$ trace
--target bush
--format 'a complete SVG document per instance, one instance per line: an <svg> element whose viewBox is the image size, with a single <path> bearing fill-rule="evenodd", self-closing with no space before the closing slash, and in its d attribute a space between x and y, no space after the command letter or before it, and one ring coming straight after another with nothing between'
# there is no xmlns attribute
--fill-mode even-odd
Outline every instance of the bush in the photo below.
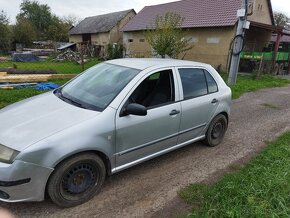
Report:
<svg viewBox="0 0 290 218"><path fill-rule="evenodd" d="M123 56L123 45L119 44L109 44L108 46L107 59L115 59L122 58Z"/></svg>

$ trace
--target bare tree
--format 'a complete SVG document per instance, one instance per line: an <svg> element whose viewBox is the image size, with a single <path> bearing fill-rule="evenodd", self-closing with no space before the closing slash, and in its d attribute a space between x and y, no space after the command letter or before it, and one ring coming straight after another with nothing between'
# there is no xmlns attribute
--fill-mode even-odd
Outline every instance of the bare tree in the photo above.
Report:
<svg viewBox="0 0 290 218"><path fill-rule="evenodd" d="M290 22L290 18L285 14L281 12L274 12L274 17L275 25L280 27L284 27Z"/></svg>

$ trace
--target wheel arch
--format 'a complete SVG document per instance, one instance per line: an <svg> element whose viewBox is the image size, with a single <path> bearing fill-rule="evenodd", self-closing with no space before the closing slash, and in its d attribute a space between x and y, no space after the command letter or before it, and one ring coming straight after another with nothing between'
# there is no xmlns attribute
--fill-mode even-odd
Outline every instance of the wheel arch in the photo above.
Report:
<svg viewBox="0 0 290 218"><path fill-rule="evenodd" d="M229 114L228 113L224 111L225 112L222 112L216 115L215 117L219 115L220 115L220 114L225 116L227 120L227 125L229 122Z"/></svg>
<svg viewBox="0 0 290 218"><path fill-rule="evenodd" d="M54 170L56 168L62 163L67 160L71 158L82 154L89 153L94 154L100 157L102 160L106 168L106 172L109 177L111 174L111 162L108 156L103 152L96 150L85 150L87 151L83 151L72 154L69 155L55 163L53 166Z"/></svg>

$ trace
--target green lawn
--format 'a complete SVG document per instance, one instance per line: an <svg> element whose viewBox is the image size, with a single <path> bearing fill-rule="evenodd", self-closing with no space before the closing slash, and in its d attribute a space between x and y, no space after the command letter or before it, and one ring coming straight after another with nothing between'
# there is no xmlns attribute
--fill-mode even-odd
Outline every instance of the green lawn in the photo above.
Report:
<svg viewBox="0 0 290 218"><path fill-rule="evenodd" d="M288 132L269 145L259 156L238 172L230 173L224 176L220 181L213 185L199 184L195 184L183 190L179 193L181 197L185 199L188 203L192 204L193 210L187 217L196 217L201 218L210 217L214 218L227 217L233 218L240 217L256 218L273 217L290 217L290 175L289 171L290 167L290 132Z"/></svg>
<svg viewBox="0 0 290 218"><path fill-rule="evenodd" d="M74 74L79 73L82 71L82 66L79 64L68 61L60 62L56 62L52 60L48 60L46 61L34 62L28 63L18 62L14 62L8 61L10 62L4 62L0 63L0 68L8 68L8 67L20 69L41 70L53 70L60 74L66 74L70 73ZM93 66L98 63L99 63L99 61L95 59L93 59L86 63L85 64L85 69L87 69Z"/></svg>
<svg viewBox="0 0 290 218"><path fill-rule="evenodd" d="M1 90L0 88L0 109L11 104L39 94L46 92L47 91L38 91L33 88L28 88L24 89L20 89L6 90ZM62 85L68 81L67 79L59 79L55 80L49 81L57 84Z"/></svg>
<svg viewBox="0 0 290 218"><path fill-rule="evenodd" d="M282 87L287 85L290 84L289 80L282 79L272 76L268 75L264 75L259 79L252 79L252 76L246 75L239 75L237 80L237 84L236 85L231 87L232 91L233 99L236 99L240 97L243 93L254 91L265 88L278 87ZM227 81L226 79L227 75L223 74L222 77Z"/></svg>

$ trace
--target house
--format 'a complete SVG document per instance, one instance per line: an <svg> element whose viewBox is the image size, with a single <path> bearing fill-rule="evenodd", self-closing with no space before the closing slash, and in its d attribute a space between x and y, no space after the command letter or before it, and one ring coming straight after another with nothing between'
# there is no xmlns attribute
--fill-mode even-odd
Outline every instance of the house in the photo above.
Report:
<svg viewBox="0 0 290 218"><path fill-rule="evenodd" d="M126 50L126 55L132 57L151 57L153 52L151 47L146 41L144 35L144 31L155 23L155 19L157 15L163 15L168 12L173 12L181 15L184 19L182 26L186 30L186 37L190 42L194 47L181 56L185 59L199 61L209 63L216 67L221 67L222 70L226 70L229 56L230 45L233 38L235 36L238 18L237 17L237 10L241 8L242 4L242 0L182 0L180 1L145 7L130 21L126 24L122 30L124 32L123 39L124 46ZM249 8L252 13L247 19L251 22L250 29L246 31L246 36L247 47L255 46L256 49L263 49L265 43L271 39L271 32L275 29L272 8L270 0L253 0Z"/></svg>
<svg viewBox="0 0 290 218"><path fill-rule="evenodd" d="M89 44L102 47L104 49L107 45L115 43L122 43L122 38L123 34L119 30L124 27L136 14L133 8L129 10L117 12L101 15L91 17L87 17L76 26L69 31L69 41L72 43L78 43L85 42Z"/></svg>

